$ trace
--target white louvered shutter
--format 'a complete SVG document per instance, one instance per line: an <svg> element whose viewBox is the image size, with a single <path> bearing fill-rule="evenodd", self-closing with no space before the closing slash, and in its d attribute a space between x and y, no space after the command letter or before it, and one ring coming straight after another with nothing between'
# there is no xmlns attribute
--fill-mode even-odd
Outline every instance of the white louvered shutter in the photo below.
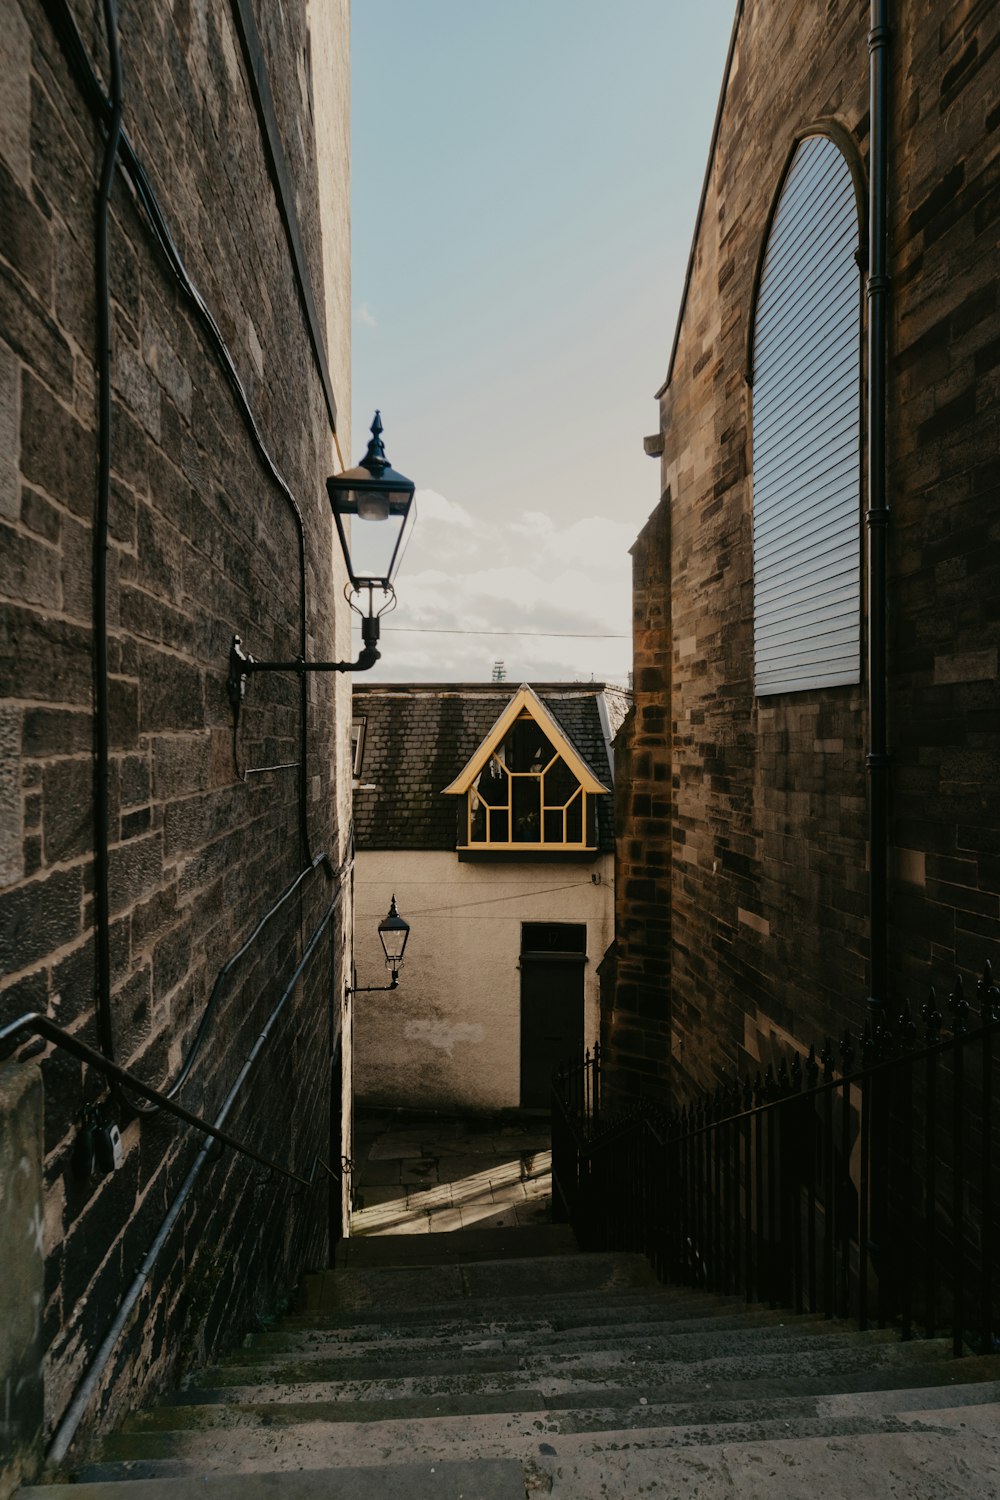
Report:
<svg viewBox="0 0 1000 1500"><path fill-rule="evenodd" d="M838 146L824 135L806 138L795 151L771 226L758 294L753 341L753 515L755 692L764 695L860 681L860 414L861 406L859 230L855 191L848 164Z"/></svg>

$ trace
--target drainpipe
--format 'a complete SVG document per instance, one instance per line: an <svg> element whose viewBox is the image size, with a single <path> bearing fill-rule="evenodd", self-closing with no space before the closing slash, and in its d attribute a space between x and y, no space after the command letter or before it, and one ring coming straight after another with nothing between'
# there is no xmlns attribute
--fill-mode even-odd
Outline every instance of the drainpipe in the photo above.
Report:
<svg viewBox="0 0 1000 1500"><path fill-rule="evenodd" d="M94 914L96 965L97 1028L101 1049L110 1060L115 1057L111 1002L109 859L109 817L110 733L107 595L107 571L112 422L111 363L111 311L109 258L109 207L122 133L122 76L115 0L104 0L103 14L108 46L111 99L97 202L96 233L96 281L99 436L98 490L93 537L93 617L95 753L94 772Z"/></svg>
<svg viewBox="0 0 1000 1500"><path fill-rule="evenodd" d="M868 745L866 763L868 776L869 904L870 981L868 1008L873 1027L882 1022L885 1013L888 963L888 839L889 763L887 725L887 536L889 520L886 453L888 296L889 292L887 215L888 203L888 0L871 0L870 67L869 258L866 292L868 307L868 371L867 404L868 454L866 531L868 584L867 639Z"/></svg>

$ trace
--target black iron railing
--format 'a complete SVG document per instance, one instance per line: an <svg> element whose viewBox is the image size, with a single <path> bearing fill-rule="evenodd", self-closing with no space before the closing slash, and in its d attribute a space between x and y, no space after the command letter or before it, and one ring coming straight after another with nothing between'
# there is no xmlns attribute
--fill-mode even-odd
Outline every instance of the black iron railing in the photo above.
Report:
<svg viewBox="0 0 1000 1500"><path fill-rule="evenodd" d="M1000 993L987 966L972 1010L957 980L943 1019L932 991L918 1026L906 1008L893 1025L805 1053L791 1053L750 1078L736 1078L673 1115L646 1099L613 1114L602 1108L602 1061L599 1047L554 1079L552 1122L554 1210L572 1223L584 1248L641 1250L662 1278L822 1316L899 1326L901 1338L950 1332L954 1352L995 1350L1000 1332L1000 1272L994 1206L1000 1194L1000 1143L994 1102L1000 1070Z"/></svg>

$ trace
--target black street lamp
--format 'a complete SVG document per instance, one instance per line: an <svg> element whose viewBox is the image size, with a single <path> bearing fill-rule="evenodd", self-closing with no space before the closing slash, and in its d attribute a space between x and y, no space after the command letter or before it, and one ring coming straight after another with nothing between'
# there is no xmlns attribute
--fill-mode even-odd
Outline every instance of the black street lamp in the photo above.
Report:
<svg viewBox="0 0 1000 1500"><path fill-rule="evenodd" d="M392 468L385 454L381 436L383 430L380 413L376 410L366 455L359 465L327 479L327 488L353 592L376 589L391 591L393 578L403 555L415 517L415 483ZM351 530L349 540L344 525L349 519Z"/></svg>
<svg viewBox="0 0 1000 1500"><path fill-rule="evenodd" d="M353 987L348 985L345 990L346 994L381 992L393 990L398 987L398 971L402 965L404 953L410 930L409 925L397 910L395 894L391 899L389 911L377 928L384 953L386 966L391 971L391 983L385 986Z"/></svg>
<svg viewBox="0 0 1000 1500"><path fill-rule="evenodd" d="M235 710L244 696L247 676L254 673L271 671L312 672L344 672L369 670L379 659L379 618L395 606L394 579L416 517L414 482L390 466L381 438L383 428L380 413L376 410L366 455L359 465L327 479L327 489L348 576L345 596L362 621L362 648L356 661L308 662L301 657L288 661L259 661L243 650L241 638L235 635L230 649L229 694ZM359 607L353 599L367 593L367 608ZM374 609L374 593L384 596L380 607Z"/></svg>

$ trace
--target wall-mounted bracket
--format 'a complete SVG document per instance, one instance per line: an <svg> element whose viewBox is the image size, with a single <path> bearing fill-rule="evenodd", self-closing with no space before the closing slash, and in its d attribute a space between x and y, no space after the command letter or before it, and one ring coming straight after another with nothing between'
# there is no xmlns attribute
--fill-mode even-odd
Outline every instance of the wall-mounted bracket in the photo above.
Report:
<svg viewBox="0 0 1000 1500"><path fill-rule="evenodd" d="M392 977L392 981L388 985L380 986L369 986L363 987L357 986L345 985L345 999L353 994L364 993L371 993L392 991L399 987L398 975L394 973Z"/></svg>
<svg viewBox="0 0 1000 1500"><path fill-rule="evenodd" d="M362 616L363 646L356 661L309 662L300 657L282 661L261 661L243 650L241 637L235 634L230 648L227 690L234 713L238 712L245 697L248 676L262 672L291 672L301 675L310 672L352 672L370 670L381 657L377 645L379 637L379 621L377 616Z"/></svg>

